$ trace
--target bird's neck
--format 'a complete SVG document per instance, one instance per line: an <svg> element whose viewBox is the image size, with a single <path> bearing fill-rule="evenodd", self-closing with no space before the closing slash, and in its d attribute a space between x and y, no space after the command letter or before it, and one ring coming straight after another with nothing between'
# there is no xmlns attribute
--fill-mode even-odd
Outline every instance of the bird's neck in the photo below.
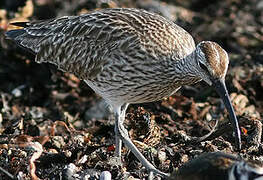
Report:
<svg viewBox="0 0 263 180"><path fill-rule="evenodd" d="M195 51L193 52L184 58L180 60L175 63L174 68L175 72L176 72L174 76L175 76L175 83L178 82L182 85L189 85L197 82L201 80L201 79L202 78L198 77L198 73L196 57L196 53Z"/></svg>

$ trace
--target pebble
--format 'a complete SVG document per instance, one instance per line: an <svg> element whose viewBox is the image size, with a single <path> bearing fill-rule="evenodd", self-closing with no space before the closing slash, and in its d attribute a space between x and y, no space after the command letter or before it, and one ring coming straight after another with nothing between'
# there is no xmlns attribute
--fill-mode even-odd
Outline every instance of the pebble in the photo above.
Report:
<svg viewBox="0 0 263 180"><path fill-rule="evenodd" d="M14 88L16 89L13 89L11 93L16 97L18 97L22 96L22 91L20 89Z"/></svg>
<svg viewBox="0 0 263 180"><path fill-rule="evenodd" d="M100 176L100 180L111 180L111 173L108 171L103 171Z"/></svg>
<svg viewBox="0 0 263 180"><path fill-rule="evenodd" d="M79 159L78 164L83 164L88 160L88 156L86 155L83 156Z"/></svg>
<svg viewBox="0 0 263 180"><path fill-rule="evenodd" d="M164 162L166 159L166 152L162 150L159 150L158 153L158 159L161 161L159 162Z"/></svg>
<svg viewBox="0 0 263 180"><path fill-rule="evenodd" d="M23 89L27 86L25 85L21 85L17 87L10 92L16 97L18 97L22 96L22 89Z"/></svg>
<svg viewBox="0 0 263 180"><path fill-rule="evenodd" d="M52 139L52 144L59 149L65 146L65 144L64 140L62 136L53 136Z"/></svg>

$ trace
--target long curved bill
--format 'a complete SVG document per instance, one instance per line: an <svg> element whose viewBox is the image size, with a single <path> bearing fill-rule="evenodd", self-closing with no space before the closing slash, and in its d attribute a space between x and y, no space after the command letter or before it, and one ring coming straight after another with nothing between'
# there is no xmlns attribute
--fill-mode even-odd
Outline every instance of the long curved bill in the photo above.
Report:
<svg viewBox="0 0 263 180"><path fill-rule="evenodd" d="M235 134L235 145L238 150L241 150L241 135L238 121L237 119L232 105L230 99L228 92L226 88L225 82L222 80L215 80L214 79L213 84L217 92L223 101L226 108L229 113L230 122L232 126L233 130Z"/></svg>

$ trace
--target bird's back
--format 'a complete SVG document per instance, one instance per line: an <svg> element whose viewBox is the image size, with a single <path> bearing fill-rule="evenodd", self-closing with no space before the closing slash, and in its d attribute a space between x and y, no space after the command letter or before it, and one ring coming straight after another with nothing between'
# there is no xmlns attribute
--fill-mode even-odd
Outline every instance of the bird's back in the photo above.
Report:
<svg viewBox="0 0 263 180"><path fill-rule="evenodd" d="M106 9L78 16L69 16L47 21L31 23L18 23L25 28L18 30L14 30L7 32L7 36L14 40L21 46L35 53L37 62L48 62L57 65L59 69L73 73L80 78L85 80L98 91L105 91L115 88L110 86L101 88L97 86L102 86L110 83L113 87L115 82L128 84L132 90L137 86L142 86L146 84L141 82L155 77L150 76L155 76L159 77L157 73L165 73L165 64L170 63L167 61L176 61L181 59L193 52L195 48L194 42L190 34L172 22L158 15L143 10L119 8L120 9ZM139 81L140 76L145 76ZM133 83L128 81L133 78ZM163 92L164 95L169 92ZM103 92L99 93L103 96Z"/></svg>

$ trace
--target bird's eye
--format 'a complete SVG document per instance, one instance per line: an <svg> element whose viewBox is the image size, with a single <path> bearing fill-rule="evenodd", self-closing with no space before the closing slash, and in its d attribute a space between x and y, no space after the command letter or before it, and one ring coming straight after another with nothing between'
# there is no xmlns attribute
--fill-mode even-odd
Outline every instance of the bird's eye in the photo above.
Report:
<svg viewBox="0 0 263 180"><path fill-rule="evenodd" d="M202 63L199 63L200 67L206 72L209 72L208 68Z"/></svg>

